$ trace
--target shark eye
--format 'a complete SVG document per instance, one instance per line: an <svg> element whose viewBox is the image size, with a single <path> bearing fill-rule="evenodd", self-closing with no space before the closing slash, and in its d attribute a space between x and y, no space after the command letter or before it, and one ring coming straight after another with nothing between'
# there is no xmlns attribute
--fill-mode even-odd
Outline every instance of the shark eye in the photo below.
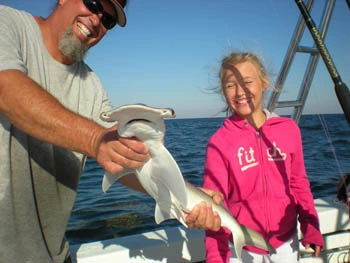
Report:
<svg viewBox="0 0 350 263"><path fill-rule="evenodd" d="M171 116L175 116L175 111L173 109L169 108L165 109L162 111L161 117L162 116L169 116L167 117Z"/></svg>

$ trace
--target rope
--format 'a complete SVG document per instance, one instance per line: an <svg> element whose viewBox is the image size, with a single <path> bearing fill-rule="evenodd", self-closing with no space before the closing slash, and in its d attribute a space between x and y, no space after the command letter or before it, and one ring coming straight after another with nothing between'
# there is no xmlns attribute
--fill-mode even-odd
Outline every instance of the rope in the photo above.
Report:
<svg viewBox="0 0 350 263"><path fill-rule="evenodd" d="M327 138L328 142L329 143L335 159L338 169L340 176L342 176L343 172L340 166L340 164L336 153L335 148L332 141L328 127L325 119L324 116L319 114L318 116L322 125L324 131Z"/></svg>

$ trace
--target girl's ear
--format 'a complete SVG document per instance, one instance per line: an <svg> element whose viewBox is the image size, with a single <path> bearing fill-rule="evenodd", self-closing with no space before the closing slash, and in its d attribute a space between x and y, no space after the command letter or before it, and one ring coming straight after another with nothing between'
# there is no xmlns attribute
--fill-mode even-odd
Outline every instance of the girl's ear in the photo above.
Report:
<svg viewBox="0 0 350 263"><path fill-rule="evenodd" d="M266 77L263 77L263 91L265 91L269 86L269 80L268 76L264 76Z"/></svg>

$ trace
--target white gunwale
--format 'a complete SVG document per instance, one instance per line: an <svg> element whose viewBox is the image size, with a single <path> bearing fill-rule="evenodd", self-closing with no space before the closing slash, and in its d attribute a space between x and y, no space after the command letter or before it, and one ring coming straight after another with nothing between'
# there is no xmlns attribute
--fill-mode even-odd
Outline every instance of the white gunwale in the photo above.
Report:
<svg viewBox="0 0 350 263"><path fill-rule="evenodd" d="M88 243L79 244L71 246L72 262L83 263L88 263L101 262L105 263L126 262L130 263L153 262L165 262L169 263L190 262L200 262L205 260L205 252L203 240L205 232L198 230L180 227L170 227L154 231L111 239ZM320 219L320 229L324 237L325 247L321 254L318 258L311 257L311 251L306 249L300 244L301 263L345 262L349 262L350 258L350 222L347 207L334 198L315 199L316 208ZM302 238L300 231L299 238Z"/></svg>

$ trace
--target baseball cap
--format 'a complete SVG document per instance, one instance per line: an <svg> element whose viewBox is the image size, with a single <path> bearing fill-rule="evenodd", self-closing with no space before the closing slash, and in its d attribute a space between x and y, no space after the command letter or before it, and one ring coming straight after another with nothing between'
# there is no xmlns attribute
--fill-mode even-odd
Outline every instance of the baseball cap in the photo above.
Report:
<svg viewBox="0 0 350 263"><path fill-rule="evenodd" d="M116 10L118 18L117 24L122 27L124 27L126 24L126 16L123 8L124 8L126 4L126 0L110 0L110 1L114 6Z"/></svg>

